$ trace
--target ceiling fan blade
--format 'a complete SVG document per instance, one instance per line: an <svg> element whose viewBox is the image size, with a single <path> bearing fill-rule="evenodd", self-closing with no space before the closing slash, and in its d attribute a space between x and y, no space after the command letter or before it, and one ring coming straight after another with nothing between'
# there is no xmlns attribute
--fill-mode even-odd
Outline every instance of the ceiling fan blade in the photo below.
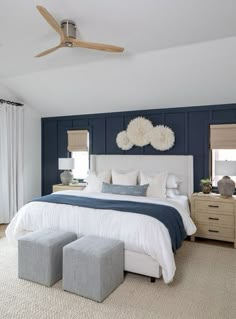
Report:
<svg viewBox="0 0 236 319"><path fill-rule="evenodd" d="M70 40L73 44L73 46L78 47L80 47L85 48L98 50L112 52L123 52L125 48L121 47L110 45L95 43L93 43L81 41L77 39L70 38Z"/></svg>
<svg viewBox="0 0 236 319"><path fill-rule="evenodd" d="M36 57L41 57L51 53L58 49L62 47L63 47L65 46L61 44L57 46L42 52L35 56Z"/></svg>
<svg viewBox="0 0 236 319"><path fill-rule="evenodd" d="M51 14L43 7L39 5L36 6L38 10L45 19L58 34L59 34L61 38L61 42L64 42L64 39L65 37L60 25L57 22Z"/></svg>

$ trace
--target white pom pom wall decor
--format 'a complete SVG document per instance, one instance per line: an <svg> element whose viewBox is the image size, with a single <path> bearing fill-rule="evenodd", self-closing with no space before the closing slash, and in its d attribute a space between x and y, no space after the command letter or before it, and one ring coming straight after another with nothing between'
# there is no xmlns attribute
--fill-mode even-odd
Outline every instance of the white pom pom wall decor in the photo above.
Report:
<svg viewBox="0 0 236 319"><path fill-rule="evenodd" d="M154 127L153 126L150 120L142 117L138 117L132 120L131 120L128 126L126 131L122 131L118 134L116 138L116 142L118 147L123 150L127 150L131 149L134 145L137 146L142 147L146 145L151 144L153 148L154 148L160 151L165 151L173 147L175 142L175 135L173 131L169 127L162 125L158 125Z"/></svg>
<svg viewBox="0 0 236 319"><path fill-rule="evenodd" d="M122 131L119 133L118 134L116 138L116 142L119 148L123 150L127 150L131 149L134 145L129 139L126 131Z"/></svg>
<svg viewBox="0 0 236 319"><path fill-rule="evenodd" d="M150 133L153 128L151 121L142 117L138 117L132 120L131 120L127 128L127 134L129 139L134 145L142 147L149 144L150 142Z"/></svg>
<svg viewBox="0 0 236 319"><path fill-rule="evenodd" d="M169 127L161 125L154 127L151 133L150 138L150 143L152 146L154 148L161 151L165 151L173 147L173 146L175 142L175 137L174 133Z"/></svg>

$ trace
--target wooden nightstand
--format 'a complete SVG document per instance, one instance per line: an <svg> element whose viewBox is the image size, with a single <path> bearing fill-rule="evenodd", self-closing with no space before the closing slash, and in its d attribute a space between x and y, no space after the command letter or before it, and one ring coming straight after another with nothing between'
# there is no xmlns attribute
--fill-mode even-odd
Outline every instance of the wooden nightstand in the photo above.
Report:
<svg viewBox="0 0 236 319"><path fill-rule="evenodd" d="M86 186L86 184L84 183L78 183L80 184L75 184L65 185L61 184L53 185L53 192L56 192L66 190L83 190Z"/></svg>
<svg viewBox="0 0 236 319"><path fill-rule="evenodd" d="M236 197L234 196L231 198L224 198L217 194L212 194L206 195L202 193L194 193L191 197L191 216L197 228L197 232L191 238L192 242L197 237L226 241L234 243L234 248L236 248L236 236L235 232L236 228Z"/></svg>

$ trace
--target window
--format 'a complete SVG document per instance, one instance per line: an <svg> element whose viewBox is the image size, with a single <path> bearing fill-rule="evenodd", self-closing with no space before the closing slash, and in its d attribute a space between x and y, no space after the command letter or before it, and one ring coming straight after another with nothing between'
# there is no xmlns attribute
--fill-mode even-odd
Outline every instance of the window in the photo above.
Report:
<svg viewBox="0 0 236 319"><path fill-rule="evenodd" d="M75 160L75 168L72 170L73 176L76 179L83 180L87 177L89 168L89 152L87 151L75 151L71 153L72 158L76 159Z"/></svg>
<svg viewBox="0 0 236 319"><path fill-rule="evenodd" d="M230 150L232 149L213 149L212 152L212 174L213 186L217 187L217 183L223 176L221 175L217 175L216 166L216 161L236 161L236 149ZM236 182L236 176L232 176L231 174L230 178Z"/></svg>
<svg viewBox="0 0 236 319"><path fill-rule="evenodd" d="M75 167L72 171L74 179L83 180L87 177L89 168L89 132L86 130L72 130L67 132L68 134L68 149L71 153L71 157L75 159Z"/></svg>
<svg viewBox="0 0 236 319"><path fill-rule="evenodd" d="M222 124L218 125L210 125L210 135L211 157L211 167L213 186L217 187L217 182L224 176L219 172L223 172L220 164L224 163L224 161L229 161L231 168L230 170L235 173L230 174L223 174L225 175L229 175L232 180L236 181L236 174L235 176L236 166L236 124ZM232 167L235 168L232 171Z"/></svg>

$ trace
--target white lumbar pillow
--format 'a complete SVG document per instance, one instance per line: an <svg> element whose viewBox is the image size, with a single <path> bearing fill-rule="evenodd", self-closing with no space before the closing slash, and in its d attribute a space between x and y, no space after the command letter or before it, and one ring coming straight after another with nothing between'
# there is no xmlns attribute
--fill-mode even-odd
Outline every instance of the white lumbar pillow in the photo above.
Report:
<svg viewBox="0 0 236 319"><path fill-rule="evenodd" d="M108 183L110 183L111 179L111 173L108 169L108 171L103 171L99 173L94 172L90 172L86 180L88 184L84 191L87 192L101 192L103 182Z"/></svg>
<svg viewBox="0 0 236 319"><path fill-rule="evenodd" d="M114 170L112 170L112 182L113 184L124 185L137 185L137 183L138 171L124 172L118 172Z"/></svg>
<svg viewBox="0 0 236 319"><path fill-rule="evenodd" d="M164 172L150 176L146 174L141 171L140 174L140 184L142 185L149 184L149 186L147 190L147 197L164 198L166 197L166 183L168 175L168 173L166 172Z"/></svg>

